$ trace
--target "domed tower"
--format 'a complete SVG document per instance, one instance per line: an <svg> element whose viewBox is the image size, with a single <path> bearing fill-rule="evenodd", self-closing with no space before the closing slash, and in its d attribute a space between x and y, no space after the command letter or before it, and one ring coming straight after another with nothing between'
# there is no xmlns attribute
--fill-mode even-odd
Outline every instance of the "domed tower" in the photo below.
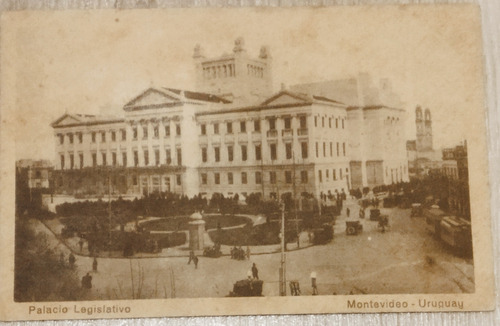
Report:
<svg viewBox="0 0 500 326"><path fill-rule="evenodd" d="M214 58L206 58L198 44L195 48L193 58L195 62L196 78L196 89L200 91L218 95L234 102L244 103L261 101L272 94L272 89L271 56L267 47L262 47L258 56L252 57L247 54L243 38L237 38L235 42L233 50L231 54L223 54L222 56Z"/></svg>
<svg viewBox="0 0 500 326"><path fill-rule="evenodd" d="M420 106L417 106L415 112L416 118L415 123L416 121L416 128L417 138L416 143L417 151L433 151L432 132L432 123L430 110L427 108L423 113Z"/></svg>

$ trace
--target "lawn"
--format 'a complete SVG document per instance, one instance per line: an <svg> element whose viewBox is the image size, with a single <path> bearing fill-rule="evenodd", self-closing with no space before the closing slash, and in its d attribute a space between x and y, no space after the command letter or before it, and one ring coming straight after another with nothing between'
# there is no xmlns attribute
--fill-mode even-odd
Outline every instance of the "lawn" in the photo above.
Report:
<svg viewBox="0 0 500 326"><path fill-rule="evenodd" d="M189 216L179 216L177 217L171 217L163 218L158 220L154 220L142 223L141 226L147 231L167 231L188 230ZM206 223L205 227L208 231L208 229L214 229L219 227L223 228L245 224L251 225L251 220L247 217L236 215L220 215L214 216L210 215L203 218Z"/></svg>

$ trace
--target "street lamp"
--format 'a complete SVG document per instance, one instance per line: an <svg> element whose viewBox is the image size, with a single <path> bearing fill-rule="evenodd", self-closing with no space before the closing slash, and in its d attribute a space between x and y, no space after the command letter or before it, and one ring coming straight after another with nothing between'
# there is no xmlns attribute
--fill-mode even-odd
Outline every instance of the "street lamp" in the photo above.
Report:
<svg viewBox="0 0 500 326"><path fill-rule="evenodd" d="M280 204L281 216L281 261L279 273L280 273L280 296L286 296L286 265L285 242L285 212L283 200Z"/></svg>

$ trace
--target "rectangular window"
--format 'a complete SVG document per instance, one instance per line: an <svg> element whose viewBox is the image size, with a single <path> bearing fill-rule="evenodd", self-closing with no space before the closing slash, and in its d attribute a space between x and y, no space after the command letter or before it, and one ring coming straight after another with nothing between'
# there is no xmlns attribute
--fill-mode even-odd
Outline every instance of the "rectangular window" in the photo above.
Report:
<svg viewBox="0 0 500 326"><path fill-rule="evenodd" d="M137 176L133 176L132 179L133 185L136 186L138 185L138 180Z"/></svg>
<svg viewBox="0 0 500 326"><path fill-rule="evenodd" d="M206 135L206 124L201 124L201 135Z"/></svg>
<svg viewBox="0 0 500 326"><path fill-rule="evenodd" d="M314 119L314 124L316 128L317 126L317 116L315 116Z"/></svg>
<svg viewBox="0 0 500 326"><path fill-rule="evenodd" d="M228 155L228 161L232 162L233 160L233 146L229 146L227 147Z"/></svg>
<svg viewBox="0 0 500 326"><path fill-rule="evenodd" d="M346 154L346 149L345 142L342 144L343 148L343 156L347 155Z"/></svg>
<svg viewBox="0 0 500 326"><path fill-rule="evenodd" d="M308 175L307 171L301 171L301 183L305 184L308 183Z"/></svg>
<svg viewBox="0 0 500 326"><path fill-rule="evenodd" d="M143 128L143 139L147 139L148 137L148 128L149 127L145 126Z"/></svg>
<svg viewBox="0 0 500 326"><path fill-rule="evenodd" d="M116 132L115 131L111 131L111 141L114 141L112 142L116 141Z"/></svg>
<svg viewBox="0 0 500 326"><path fill-rule="evenodd" d="M244 133L245 131L246 133L246 121L240 121L240 132Z"/></svg>
<svg viewBox="0 0 500 326"><path fill-rule="evenodd" d="M255 183L257 184L261 184L262 182L262 176L261 171L260 173L259 171L255 173Z"/></svg>
<svg viewBox="0 0 500 326"><path fill-rule="evenodd" d="M112 152L112 165L115 166L117 165L117 156L116 152Z"/></svg>
<svg viewBox="0 0 500 326"><path fill-rule="evenodd" d="M260 132L260 120L254 120L254 131L259 132Z"/></svg>
<svg viewBox="0 0 500 326"><path fill-rule="evenodd" d="M106 134L103 130L103 132L101 132L101 142L106 142Z"/></svg>
<svg viewBox="0 0 500 326"><path fill-rule="evenodd" d="M68 134L69 139L69 143L72 144L73 144L73 134L69 133L71 134Z"/></svg>
<svg viewBox="0 0 500 326"><path fill-rule="evenodd" d="M177 148L176 152L177 154L177 165L180 166L182 165L182 152L181 148Z"/></svg>
<svg viewBox="0 0 500 326"><path fill-rule="evenodd" d="M84 166L84 156L83 154L79 154L79 162L80 168L83 168Z"/></svg>
<svg viewBox="0 0 500 326"><path fill-rule="evenodd" d="M321 184L322 180L322 171L320 170L319 169L318 174L319 181Z"/></svg>
<svg viewBox="0 0 500 326"><path fill-rule="evenodd" d="M337 180L336 171L335 169L332 169L332 177L334 181Z"/></svg>
<svg viewBox="0 0 500 326"><path fill-rule="evenodd" d="M271 160L276 160L277 158L277 151L276 144L270 144L270 150Z"/></svg>
<svg viewBox="0 0 500 326"><path fill-rule="evenodd" d="M292 172L290 171L285 171L285 180L287 184L291 184L292 182Z"/></svg>
<svg viewBox="0 0 500 326"><path fill-rule="evenodd" d="M60 161L61 169L64 169L65 162L65 158L64 155L60 155Z"/></svg>
<svg viewBox="0 0 500 326"><path fill-rule="evenodd" d="M344 119L342 119L342 129L344 129Z"/></svg>
<svg viewBox="0 0 500 326"><path fill-rule="evenodd" d="M227 176L228 176L228 184L232 185L233 183L233 173L229 172Z"/></svg>
<svg viewBox="0 0 500 326"><path fill-rule="evenodd" d="M300 128L302 129L306 129L307 127L307 116L300 116Z"/></svg>
<svg viewBox="0 0 500 326"><path fill-rule="evenodd" d="M232 129L232 122L227 122L226 125L227 132L228 134L232 134L233 130Z"/></svg>
<svg viewBox="0 0 500 326"><path fill-rule="evenodd" d="M255 154L256 160L260 160L262 159L261 146L262 145L256 145L255 148Z"/></svg>
<svg viewBox="0 0 500 326"><path fill-rule="evenodd" d="M219 125L218 123L214 123L213 128L214 130L214 134L219 134Z"/></svg>
<svg viewBox="0 0 500 326"><path fill-rule="evenodd" d="M134 166L136 166L136 168L139 164L139 160L138 151L134 151Z"/></svg>
<svg viewBox="0 0 500 326"><path fill-rule="evenodd" d="M207 184L207 175L206 173L202 173L201 176L202 184L205 185Z"/></svg>
<svg viewBox="0 0 500 326"><path fill-rule="evenodd" d="M326 144L327 143L323 142L323 157L326 157Z"/></svg>
<svg viewBox="0 0 500 326"><path fill-rule="evenodd" d="M269 123L269 130L275 130L276 128L276 118L270 118L268 119Z"/></svg>
<svg viewBox="0 0 500 326"><path fill-rule="evenodd" d="M338 142L337 141L336 146L337 158L340 154L340 147L338 146L340 146Z"/></svg>
<svg viewBox="0 0 500 326"><path fill-rule="evenodd" d="M182 179L180 174L176 175L176 182L178 186L181 186L182 182Z"/></svg>
<svg viewBox="0 0 500 326"><path fill-rule="evenodd" d="M126 139L126 131L127 130L123 129L121 131L121 137L122 141L125 141Z"/></svg>
<svg viewBox="0 0 500 326"><path fill-rule="evenodd" d="M301 154L303 159L306 159L308 156L308 143L306 142L302 142L301 145Z"/></svg>
<svg viewBox="0 0 500 326"><path fill-rule="evenodd" d="M165 125L165 136L168 137L170 136L170 125Z"/></svg>
<svg viewBox="0 0 500 326"><path fill-rule="evenodd" d="M83 135L81 132L79 133L78 134L79 143L82 143L83 141Z"/></svg>
<svg viewBox="0 0 500 326"><path fill-rule="evenodd" d="M166 149L165 151L166 157L166 164L169 165L172 163L171 155L171 151L170 149Z"/></svg>
<svg viewBox="0 0 500 326"><path fill-rule="evenodd" d="M342 169L339 169L339 176L340 180L343 180L343 176Z"/></svg>
<svg viewBox="0 0 500 326"><path fill-rule="evenodd" d="M246 172L242 172L241 175L242 184L247 184L247 174Z"/></svg>
<svg viewBox="0 0 500 326"><path fill-rule="evenodd" d="M96 141L96 132L92 132L91 137L92 139L92 143L95 143Z"/></svg>
<svg viewBox="0 0 500 326"><path fill-rule="evenodd" d="M127 154L128 153L124 152L122 154L122 166L126 167L127 165Z"/></svg>
<svg viewBox="0 0 500 326"><path fill-rule="evenodd" d="M97 155L96 153L92 153L92 163L93 167L96 167L97 165Z"/></svg>
<svg viewBox="0 0 500 326"><path fill-rule="evenodd" d="M246 161L247 159L247 146L245 145L241 145L241 153L242 161Z"/></svg>
<svg viewBox="0 0 500 326"><path fill-rule="evenodd" d="M287 129L291 129L291 117L285 117L284 120L284 128Z"/></svg>
<svg viewBox="0 0 500 326"><path fill-rule="evenodd" d="M329 128L332 128L332 119L330 116L328 119Z"/></svg>
<svg viewBox="0 0 500 326"><path fill-rule="evenodd" d="M154 138L159 138L159 128L158 126L154 126L153 130L154 132Z"/></svg>
<svg viewBox="0 0 500 326"><path fill-rule="evenodd" d="M107 157L105 152L103 152L102 154L101 152L102 158L102 165L105 166L107 165Z"/></svg>
<svg viewBox="0 0 500 326"><path fill-rule="evenodd" d="M333 144L331 141L329 145L330 145L330 157L334 156L333 155Z"/></svg>
<svg viewBox="0 0 500 326"><path fill-rule="evenodd" d="M327 182L329 178L329 171L327 168L325 171L325 175Z"/></svg>
<svg viewBox="0 0 500 326"><path fill-rule="evenodd" d="M64 135L62 134L57 135L59 136L59 142L61 145L64 144Z"/></svg>
<svg viewBox="0 0 500 326"><path fill-rule="evenodd" d="M276 172L272 171L270 173L270 183L272 184L276 184Z"/></svg>
<svg viewBox="0 0 500 326"><path fill-rule="evenodd" d="M207 149L208 148L204 147L200 150L202 150L202 162L207 162Z"/></svg>
<svg viewBox="0 0 500 326"><path fill-rule="evenodd" d="M322 126L324 129L325 125L325 119L326 118L322 117Z"/></svg>
<svg viewBox="0 0 500 326"><path fill-rule="evenodd" d="M220 174L218 173L214 173L214 183L216 184L220 184Z"/></svg>
<svg viewBox="0 0 500 326"><path fill-rule="evenodd" d="M291 143L287 143L285 144L286 154L286 159L292 159L292 145Z"/></svg>
<svg viewBox="0 0 500 326"><path fill-rule="evenodd" d="M214 150L215 162L219 162L220 160L220 148L218 147L214 147Z"/></svg>
<svg viewBox="0 0 500 326"><path fill-rule="evenodd" d="M316 147L315 145L316 149L315 147L316 151L316 157L319 157L319 146L318 142L315 143Z"/></svg>
<svg viewBox="0 0 500 326"><path fill-rule="evenodd" d="M338 127L338 118L335 119L335 125L337 129Z"/></svg>
<svg viewBox="0 0 500 326"><path fill-rule="evenodd" d="M149 165L149 154L148 150L144 150L143 152L144 158L144 165L147 166Z"/></svg>
<svg viewBox="0 0 500 326"><path fill-rule="evenodd" d="M74 155L72 154L70 154L70 169L73 169L74 167Z"/></svg>
<svg viewBox="0 0 500 326"><path fill-rule="evenodd" d="M158 166L160 165L160 155L159 150L156 149L154 152L155 160L155 165Z"/></svg>
<svg viewBox="0 0 500 326"><path fill-rule="evenodd" d="M176 136L180 136L181 134L181 128L180 124L176 124Z"/></svg>
<svg viewBox="0 0 500 326"><path fill-rule="evenodd" d="M136 140L138 139L138 130L135 126L133 129L133 139Z"/></svg>

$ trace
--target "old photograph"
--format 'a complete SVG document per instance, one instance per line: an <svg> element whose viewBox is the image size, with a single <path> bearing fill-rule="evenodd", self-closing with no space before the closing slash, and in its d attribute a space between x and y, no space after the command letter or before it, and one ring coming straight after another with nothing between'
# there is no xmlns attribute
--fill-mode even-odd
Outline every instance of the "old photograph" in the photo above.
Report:
<svg viewBox="0 0 500 326"><path fill-rule="evenodd" d="M3 47L2 96L4 108L1 145L14 162L8 166L16 182L2 184L10 190L12 230L2 228L2 234L9 234L13 248L10 293L2 292L28 319L92 318L151 315L144 306L174 304L182 299L219 299L230 308L194 311L191 315L245 313L292 313L292 308L264 308L262 298L301 297L293 304L333 300L328 311L451 311L487 308L492 304L489 209L479 15L474 5L306 9L213 9L70 12L27 12L2 16L2 37L11 47ZM175 311L171 306L164 315L190 315L187 309Z"/></svg>

